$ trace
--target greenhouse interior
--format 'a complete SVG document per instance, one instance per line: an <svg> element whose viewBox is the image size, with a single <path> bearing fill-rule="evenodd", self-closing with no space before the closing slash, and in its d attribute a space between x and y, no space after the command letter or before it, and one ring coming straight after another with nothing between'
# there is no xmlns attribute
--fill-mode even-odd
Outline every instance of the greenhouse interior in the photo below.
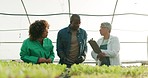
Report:
<svg viewBox="0 0 148 78"><path fill-rule="evenodd" d="M148 64L148 22L147 24L148 18L148 7L146 7L148 4L148 0L0 0L0 25L0 59L3 60L20 60L20 49L23 42L23 41L29 37L29 32L28 34L30 24L37 20L47 20L50 26L48 34L48 38L53 42L55 55L54 62L55 63L57 64L59 60L56 49L56 44L57 34L59 30L63 28L68 26L70 23L70 16L73 14L77 14L79 15L81 19L81 23L80 28L83 28L88 33L87 40L88 41L93 38L93 39L97 41L98 39L102 37L99 31L101 22L107 22L111 23L112 27L112 30L110 34L118 37L120 42L120 52L119 50L121 64L124 66L125 65L135 65ZM85 63L89 65L95 65L95 60L92 58L91 53L92 49L89 43L87 43L87 47L88 47L86 58L84 62Z"/></svg>

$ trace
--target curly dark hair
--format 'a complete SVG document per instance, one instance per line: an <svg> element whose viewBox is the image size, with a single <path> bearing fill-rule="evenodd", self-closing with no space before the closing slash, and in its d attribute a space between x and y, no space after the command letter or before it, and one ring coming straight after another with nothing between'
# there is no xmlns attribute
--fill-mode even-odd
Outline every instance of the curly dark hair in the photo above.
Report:
<svg viewBox="0 0 148 78"><path fill-rule="evenodd" d="M36 20L35 22L30 25L29 30L29 38L32 40L37 40L38 38L42 38L42 35L48 25L47 21L45 20Z"/></svg>

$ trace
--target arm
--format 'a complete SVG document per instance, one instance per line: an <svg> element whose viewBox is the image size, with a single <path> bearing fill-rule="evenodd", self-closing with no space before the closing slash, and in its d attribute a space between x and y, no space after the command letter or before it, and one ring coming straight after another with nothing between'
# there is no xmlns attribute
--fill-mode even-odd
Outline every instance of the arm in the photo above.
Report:
<svg viewBox="0 0 148 78"><path fill-rule="evenodd" d="M53 45L51 49L53 50L50 51L50 55L49 58L51 61L52 63L55 57L55 55L53 51L54 46Z"/></svg>
<svg viewBox="0 0 148 78"><path fill-rule="evenodd" d="M92 58L97 61L99 59L97 58L98 54L93 51L91 53Z"/></svg>
<svg viewBox="0 0 148 78"><path fill-rule="evenodd" d="M53 63L53 61L55 57L54 50L53 51L54 47L51 40L49 38L45 38L44 41L44 45L43 43L44 47L44 50L46 50L44 58L45 56L46 60L45 62L48 63ZM43 55L44 55L44 54L43 53Z"/></svg>
<svg viewBox="0 0 148 78"><path fill-rule="evenodd" d="M61 38L62 40L62 36L61 32L58 32L57 39L57 46L56 44L57 49L55 50L57 50L57 54L59 57L60 58L64 58L65 56L65 55L62 48L63 46L62 47L62 42Z"/></svg>
<svg viewBox="0 0 148 78"><path fill-rule="evenodd" d="M102 53L102 52L99 54L95 53L97 52L92 51L91 54L92 58L96 60L96 61L101 57L99 57ZM98 38L97 45L99 46L102 42L103 39L101 37L99 40Z"/></svg>
<svg viewBox="0 0 148 78"><path fill-rule="evenodd" d="M109 48L106 52L105 50L106 56L112 57L116 57L114 56L118 55L120 48L120 43L118 38L116 37L114 37L111 41L111 42L108 48Z"/></svg>
<svg viewBox="0 0 148 78"><path fill-rule="evenodd" d="M83 36L84 36L82 40L83 40L83 45L82 43L83 47L82 45L83 49L81 50L83 50L81 56L82 56L86 57L87 51L87 35L86 31L84 31Z"/></svg>
<svg viewBox="0 0 148 78"><path fill-rule="evenodd" d="M23 42L20 53L21 60L23 60L25 62L29 63L29 62L37 64L35 63L37 63L39 58L34 56L30 56L31 54L30 55L30 50L28 49L28 45L26 41L24 42Z"/></svg>
<svg viewBox="0 0 148 78"><path fill-rule="evenodd" d="M82 63L84 60L85 62L87 50L87 34L85 30L84 29L81 36L82 36L81 42L82 40L82 43L80 45L80 53L81 53L78 58L77 63Z"/></svg>

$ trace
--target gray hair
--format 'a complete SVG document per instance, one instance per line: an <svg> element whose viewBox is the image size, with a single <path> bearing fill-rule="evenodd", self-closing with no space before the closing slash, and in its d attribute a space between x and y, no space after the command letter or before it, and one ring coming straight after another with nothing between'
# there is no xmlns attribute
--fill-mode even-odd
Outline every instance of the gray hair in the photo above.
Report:
<svg viewBox="0 0 148 78"><path fill-rule="evenodd" d="M111 24L107 22L103 22L102 24L101 22L101 27L105 27L109 29L109 32L111 32L111 28L112 28Z"/></svg>

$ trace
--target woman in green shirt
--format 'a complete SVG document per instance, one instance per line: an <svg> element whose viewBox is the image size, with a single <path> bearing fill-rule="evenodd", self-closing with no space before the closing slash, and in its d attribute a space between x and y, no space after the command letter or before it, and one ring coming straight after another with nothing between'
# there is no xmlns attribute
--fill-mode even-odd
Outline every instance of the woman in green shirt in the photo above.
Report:
<svg viewBox="0 0 148 78"><path fill-rule="evenodd" d="M36 21L30 25L29 30L29 38L28 38L24 40L21 48L20 55L21 60L25 61L24 62L37 64L44 63L52 63L55 57L55 55L53 51L54 45L53 47L52 41L48 38L47 38L49 26L48 22L44 20L38 20Z"/></svg>

